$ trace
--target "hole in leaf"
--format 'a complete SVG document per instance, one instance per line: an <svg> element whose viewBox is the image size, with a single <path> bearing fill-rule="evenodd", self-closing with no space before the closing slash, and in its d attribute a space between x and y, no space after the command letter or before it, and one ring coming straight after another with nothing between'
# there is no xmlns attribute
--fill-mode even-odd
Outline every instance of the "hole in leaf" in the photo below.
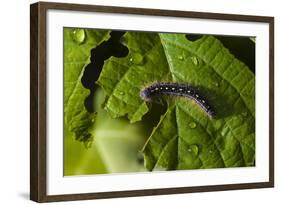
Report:
<svg viewBox="0 0 281 205"><path fill-rule="evenodd" d="M250 37L240 37L234 36L236 37L228 36L215 36L224 46L225 47L238 59L247 65L252 72L255 73L255 43L248 38Z"/></svg>
<svg viewBox="0 0 281 205"><path fill-rule="evenodd" d="M198 40L204 36L200 34L186 34L186 36L187 40L191 41L195 41Z"/></svg>
<svg viewBox="0 0 281 205"><path fill-rule="evenodd" d="M103 42L99 45L91 50L91 61L85 68L81 81L84 87L90 90L90 95L85 99L84 104L87 111L91 113L94 112L93 99L94 94L97 88L97 86L95 83L98 79L103 67L104 63L104 61L111 57L111 56L118 57L123 57L127 56L129 51L127 47L120 43L120 39L125 33L126 32L116 31L112 31L110 34L111 37L106 41Z"/></svg>

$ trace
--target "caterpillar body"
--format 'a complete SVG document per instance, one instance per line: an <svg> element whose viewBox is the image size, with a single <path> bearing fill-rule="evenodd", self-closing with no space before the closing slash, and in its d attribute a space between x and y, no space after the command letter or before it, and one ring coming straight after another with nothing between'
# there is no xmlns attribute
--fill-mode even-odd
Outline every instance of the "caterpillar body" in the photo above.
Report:
<svg viewBox="0 0 281 205"><path fill-rule="evenodd" d="M167 83L161 82L159 83L155 83L147 87L146 87L140 91L140 97L145 101L152 101L152 98L156 96L167 95L172 96L176 96L185 97L193 100L206 112L209 117L213 118L216 114L214 110L209 103L205 97L200 94L197 88L191 85L187 84L171 83L172 82Z"/></svg>

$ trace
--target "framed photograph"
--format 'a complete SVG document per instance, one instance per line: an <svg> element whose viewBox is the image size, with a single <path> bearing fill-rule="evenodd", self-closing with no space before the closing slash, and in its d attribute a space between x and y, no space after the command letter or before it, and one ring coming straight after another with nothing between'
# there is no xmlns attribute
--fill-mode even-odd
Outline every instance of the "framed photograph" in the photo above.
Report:
<svg viewBox="0 0 281 205"><path fill-rule="evenodd" d="M39 202L43 202L184 193L274 187L274 17L210 13L87 5L40 2L31 5L30 28L31 95L30 114L31 123L30 154L30 199Z"/></svg>

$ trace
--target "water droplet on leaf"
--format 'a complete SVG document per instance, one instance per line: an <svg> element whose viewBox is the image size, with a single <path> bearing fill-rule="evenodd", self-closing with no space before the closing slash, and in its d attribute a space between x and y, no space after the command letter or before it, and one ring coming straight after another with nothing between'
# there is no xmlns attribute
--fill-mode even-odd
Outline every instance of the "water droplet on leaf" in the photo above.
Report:
<svg viewBox="0 0 281 205"><path fill-rule="evenodd" d="M197 66L198 66L199 62L197 57L193 56L192 55L191 59L194 65Z"/></svg>
<svg viewBox="0 0 281 205"><path fill-rule="evenodd" d="M190 148L194 155L197 156L199 151L199 149L197 145L190 145Z"/></svg>
<svg viewBox="0 0 281 205"><path fill-rule="evenodd" d="M86 33L84 29L74 29L72 33L72 37L75 42L79 44L81 44L85 42L86 38Z"/></svg>
<svg viewBox="0 0 281 205"><path fill-rule="evenodd" d="M143 64L144 60L144 58L142 54L138 53L134 53L130 59L130 62L134 64L139 65Z"/></svg>
<svg viewBox="0 0 281 205"><path fill-rule="evenodd" d="M189 122L189 127L193 129L194 128L196 128L197 124L195 122L191 122L190 124Z"/></svg>
<svg viewBox="0 0 281 205"><path fill-rule="evenodd" d="M180 60L184 60L184 57L181 55L179 55L178 58Z"/></svg>
<svg viewBox="0 0 281 205"><path fill-rule="evenodd" d="M215 84L216 87L219 87L219 83L217 81Z"/></svg>

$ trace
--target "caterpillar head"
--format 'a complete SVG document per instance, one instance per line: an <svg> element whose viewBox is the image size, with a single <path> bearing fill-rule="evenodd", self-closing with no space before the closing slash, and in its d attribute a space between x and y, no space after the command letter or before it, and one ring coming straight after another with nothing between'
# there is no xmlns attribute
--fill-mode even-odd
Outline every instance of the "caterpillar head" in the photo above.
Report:
<svg viewBox="0 0 281 205"><path fill-rule="evenodd" d="M140 92L140 97L145 101L151 101L152 100L151 97L152 97L151 93L149 89L145 88L146 89L142 89Z"/></svg>

